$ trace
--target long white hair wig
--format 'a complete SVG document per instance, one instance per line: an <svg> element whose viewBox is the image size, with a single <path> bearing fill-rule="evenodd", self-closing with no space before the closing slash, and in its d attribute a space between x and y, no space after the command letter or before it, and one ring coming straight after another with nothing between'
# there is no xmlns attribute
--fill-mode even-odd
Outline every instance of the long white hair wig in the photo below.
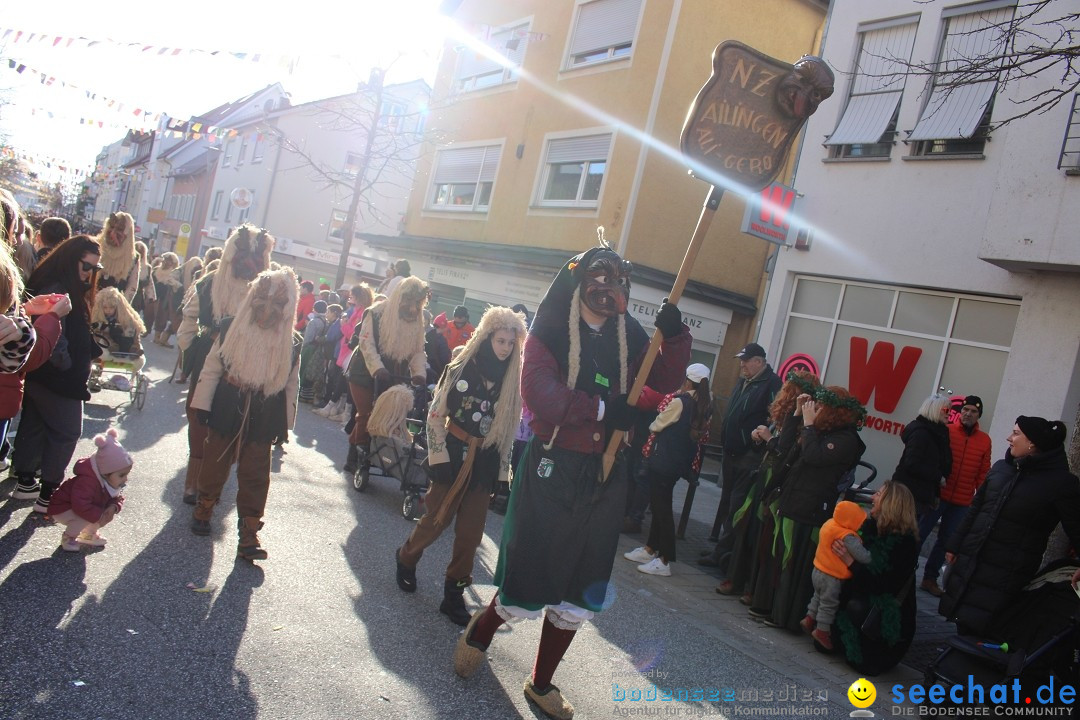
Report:
<svg viewBox="0 0 1080 720"><path fill-rule="evenodd" d="M491 428L481 447L497 446L501 456L510 452L521 415L522 399L519 391L523 348L527 332L524 316L506 307L492 306L485 311L472 336L463 347L460 353L447 365L433 401L445 406L447 394L459 379L463 369L477 354L483 343L490 343L493 335L499 330L508 330L515 335L515 346L509 358L509 363L503 378Z"/></svg>
<svg viewBox="0 0 1080 720"><path fill-rule="evenodd" d="M293 363L293 327L298 298L298 284L291 268L263 271L251 283L221 347L222 360L233 383L245 389L258 391L268 396L283 390L287 384ZM256 312L267 311L267 307L281 314L274 327L263 329L255 321Z"/></svg>

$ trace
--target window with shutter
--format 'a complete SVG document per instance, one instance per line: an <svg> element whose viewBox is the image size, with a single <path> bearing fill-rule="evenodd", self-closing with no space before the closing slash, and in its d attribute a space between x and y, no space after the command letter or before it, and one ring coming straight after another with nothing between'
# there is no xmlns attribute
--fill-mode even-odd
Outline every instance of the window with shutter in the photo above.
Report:
<svg viewBox="0 0 1080 720"><path fill-rule="evenodd" d="M834 158L861 157L889 157L895 135L897 118L906 77L906 65L910 60L917 27L917 18L909 17L865 25L860 28L858 51L848 102L836 127L825 143L830 149L830 156Z"/></svg>
<svg viewBox="0 0 1080 720"><path fill-rule="evenodd" d="M458 50L458 65L455 73L454 92L466 92L517 81L518 72L523 62L529 35L528 23L522 23L513 26L493 31L483 42L487 51L481 51L471 47L463 46Z"/></svg>
<svg viewBox="0 0 1080 720"><path fill-rule="evenodd" d="M915 127L908 135L908 141L914 141L912 155L981 155L989 132L990 118L997 85L996 78L968 82L962 77L974 65L1000 67L1007 30L1015 11L1015 0L996 0L974 7L966 6L944 10L942 17L947 24L935 74L931 81L929 97Z"/></svg>
<svg viewBox="0 0 1080 720"><path fill-rule="evenodd" d="M446 210L481 212L488 209L501 154L502 145L485 145L446 149L437 151L429 207Z"/></svg>
<svg viewBox="0 0 1080 720"><path fill-rule="evenodd" d="M567 65L570 68L629 57L631 53L643 0L592 0L578 4Z"/></svg>
<svg viewBox="0 0 1080 720"><path fill-rule="evenodd" d="M539 205L553 207L596 207L606 170L612 137L610 133L552 139L548 141L540 187Z"/></svg>
<svg viewBox="0 0 1080 720"><path fill-rule="evenodd" d="M332 213L328 228L328 237L335 246L339 246L344 236L344 232L347 216L346 212L338 210L332 210Z"/></svg>

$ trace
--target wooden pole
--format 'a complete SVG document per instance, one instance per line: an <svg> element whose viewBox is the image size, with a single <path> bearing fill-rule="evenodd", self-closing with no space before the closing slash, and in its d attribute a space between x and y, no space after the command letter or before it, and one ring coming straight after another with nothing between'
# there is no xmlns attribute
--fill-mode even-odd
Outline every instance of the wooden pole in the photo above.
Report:
<svg viewBox="0 0 1080 720"><path fill-rule="evenodd" d="M713 217L723 196L723 191L720 187L712 186L705 202L695 230L687 249L673 286L668 296L668 302L675 305L679 302L700 248L711 225ZM627 404L633 406L639 397L650 372L663 339L660 330L655 329L647 351L627 397ZM602 481L606 481L614 464L616 455L626 431L615 430L604 452Z"/></svg>

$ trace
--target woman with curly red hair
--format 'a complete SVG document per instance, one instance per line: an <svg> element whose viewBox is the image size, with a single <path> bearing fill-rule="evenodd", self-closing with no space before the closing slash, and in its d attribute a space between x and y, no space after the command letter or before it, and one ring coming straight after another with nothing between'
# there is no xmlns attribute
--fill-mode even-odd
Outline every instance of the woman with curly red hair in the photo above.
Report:
<svg viewBox="0 0 1080 720"><path fill-rule="evenodd" d="M866 447L857 434L865 416L865 410L847 390L838 386L817 388L812 398L800 394L797 404L801 401L802 428L797 442L785 463L790 469L780 492L777 508L778 523L775 554L777 585L767 624L797 631L807 604L813 593L811 577L816 546L815 533L831 515L840 494L838 487L841 479L860 459Z"/></svg>

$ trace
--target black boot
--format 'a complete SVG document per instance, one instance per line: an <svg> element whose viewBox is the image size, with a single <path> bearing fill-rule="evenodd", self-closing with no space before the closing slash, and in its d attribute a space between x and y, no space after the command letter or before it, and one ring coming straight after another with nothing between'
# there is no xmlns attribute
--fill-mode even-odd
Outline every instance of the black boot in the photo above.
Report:
<svg viewBox="0 0 1080 720"><path fill-rule="evenodd" d="M268 559L268 552L261 547L257 532L262 529L263 525L259 518L249 517L240 517L238 521L238 544L237 557L248 561Z"/></svg>
<svg viewBox="0 0 1080 720"><path fill-rule="evenodd" d="M439 609L443 613L447 615L451 621L460 626L467 626L471 616L466 607L463 596L464 589L471 584L471 577L458 581L448 578L444 582L444 597Z"/></svg>
<svg viewBox="0 0 1080 720"><path fill-rule="evenodd" d="M417 587L415 568L409 568L400 561L399 555L400 549L395 551L396 571L396 581L399 588L405 592L412 593L416 591Z"/></svg>
<svg viewBox="0 0 1080 720"><path fill-rule="evenodd" d="M348 474L355 474L359 460L359 445L350 444L349 447L346 461L343 467L343 471Z"/></svg>

